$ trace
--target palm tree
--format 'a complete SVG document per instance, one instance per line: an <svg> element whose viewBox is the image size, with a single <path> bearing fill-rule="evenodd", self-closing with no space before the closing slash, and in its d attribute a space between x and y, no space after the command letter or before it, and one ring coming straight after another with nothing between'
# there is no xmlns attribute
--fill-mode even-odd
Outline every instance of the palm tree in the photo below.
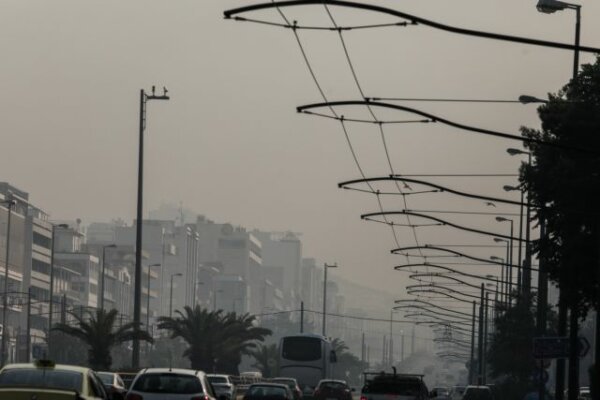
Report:
<svg viewBox="0 0 600 400"><path fill-rule="evenodd" d="M222 318L223 327L222 336L223 340L218 348L217 365L220 370L236 375L239 374L238 367L241 362L242 355L251 355L251 353L257 346L258 342L264 341L265 337L271 334L271 330L256 326L255 327L256 317L249 314L243 314L239 315L235 313L229 313Z"/></svg>
<svg viewBox="0 0 600 400"><path fill-rule="evenodd" d="M331 347L338 357L343 353L348 351L349 349L345 342L342 339L336 338L331 341Z"/></svg>
<svg viewBox="0 0 600 400"><path fill-rule="evenodd" d="M186 306L183 311L176 311L176 317L159 317L159 328L169 330L171 338L181 338L189 345L183 355L189 358L191 363L191 368L208 371L218 370L235 374L242 355L248 355L256 346L256 341L263 341L266 336L270 334L270 330L254 326L255 317L248 314L240 315L233 313L223 314L221 310L217 311L209 311L197 305L193 308Z"/></svg>
<svg viewBox="0 0 600 400"><path fill-rule="evenodd" d="M260 344L257 348L251 351L250 354L255 360L255 363L251 366L258 369L262 372L263 376L268 378L277 376L278 370L278 361L279 353L277 344L272 344L268 345Z"/></svg>
<svg viewBox="0 0 600 400"><path fill-rule="evenodd" d="M220 327L221 311L209 311L198 306L194 308L186 306L183 313L179 310L176 311L176 317L158 317L159 329L164 329L170 331L171 338L181 338L188 344L188 348L184 351L183 355L190 359L192 369L198 369L206 371L212 371L214 367L215 349L222 333Z"/></svg>
<svg viewBox="0 0 600 400"><path fill-rule="evenodd" d="M120 327L116 328L116 324L118 312L115 308L109 311L98 309L95 313L87 312L87 319L76 314L72 314L76 321L76 326L69 325L64 323L59 323L54 326L52 330L61 332L74 337L80 340L88 346L88 361L91 368L98 370L109 370L112 363L110 352L111 348L117 345L137 338L145 341L152 342L153 340L147 331L135 329L136 323L128 323Z"/></svg>

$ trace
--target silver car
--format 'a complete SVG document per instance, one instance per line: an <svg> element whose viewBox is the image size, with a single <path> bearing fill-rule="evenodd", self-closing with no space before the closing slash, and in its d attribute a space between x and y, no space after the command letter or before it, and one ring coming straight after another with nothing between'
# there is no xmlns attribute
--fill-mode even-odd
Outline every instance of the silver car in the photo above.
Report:
<svg viewBox="0 0 600 400"><path fill-rule="evenodd" d="M153 368L141 370L135 378L127 395L127 400L216 400L216 396L208 379L205 373L201 371L187 369Z"/></svg>
<svg viewBox="0 0 600 400"><path fill-rule="evenodd" d="M226 398L230 400L234 399L236 391L236 388L232 380L229 375L219 374L207 374L207 377L215 392L218 397L224 396Z"/></svg>

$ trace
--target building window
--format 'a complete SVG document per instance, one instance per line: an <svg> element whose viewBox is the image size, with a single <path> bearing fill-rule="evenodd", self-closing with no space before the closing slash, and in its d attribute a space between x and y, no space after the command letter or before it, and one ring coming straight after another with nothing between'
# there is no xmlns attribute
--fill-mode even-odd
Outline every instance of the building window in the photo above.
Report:
<svg viewBox="0 0 600 400"><path fill-rule="evenodd" d="M51 239L36 232L33 232L33 243L39 246L50 249L51 245Z"/></svg>
<svg viewBox="0 0 600 400"><path fill-rule="evenodd" d="M32 263L32 270L41 273L45 274L49 274L50 266L49 264L39 260L33 258Z"/></svg>

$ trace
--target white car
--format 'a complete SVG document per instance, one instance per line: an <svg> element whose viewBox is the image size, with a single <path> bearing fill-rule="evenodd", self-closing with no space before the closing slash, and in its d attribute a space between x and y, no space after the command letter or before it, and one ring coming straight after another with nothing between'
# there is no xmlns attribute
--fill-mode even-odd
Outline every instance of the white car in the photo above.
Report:
<svg viewBox="0 0 600 400"><path fill-rule="evenodd" d="M205 373L197 370L168 368L148 368L139 372L132 383L130 390L127 395L126 400L218 400Z"/></svg>
<svg viewBox="0 0 600 400"><path fill-rule="evenodd" d="M232 381L229 375L219 374L207 374L207 378L212 385L216 395L220 397L221 396L225 396L228 400L234 399L235 395L235 386Z"/></svg>

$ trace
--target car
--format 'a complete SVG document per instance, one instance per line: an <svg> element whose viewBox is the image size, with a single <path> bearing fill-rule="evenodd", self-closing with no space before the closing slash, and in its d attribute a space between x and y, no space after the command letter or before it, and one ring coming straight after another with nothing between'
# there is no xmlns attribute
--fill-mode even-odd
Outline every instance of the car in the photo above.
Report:
<svg viewBox="0 0 600 400"><path fill-rule="evenodd" d="M586 387L588 386L584 387L581 387L579 393L579 400L590 400L591 398L591 394L590 387Z"/></svg>
<svg viewBox="0 0 600 400"><path fill-rule="evenodd" d="M450 399L453 400L462 400L462 398L466 389L466 386L462 386L456 385L458 386L453 386L450 391Z"/></svg>
<svg viewBox="0 0 600 400"><path fill-rule="evenodd" d="M302 392L295 378L281 377L271 378L270 382L275 383L284 384L288 386L292 392L293 395L295 400L300 400L302 397Z"/></svg>
<svg viewBox="0 0 600 400"><path fill-rule="evenodd" d="M397 374L394 368L394 373L364 373L364 385L361 391L361 400L425 400L429 398L429 392L423 380L423 375L401 374Z"/></svg>
<svg viewBox="0 0 600 400"><path fill-rule="evenodd" d="M493 400L494 398L491 388L487 386L467 386L464 393L462 400Z"/></svg>
<svg viewBox="0 0 600 400"><path fill-rule="evenodd" d="M95 372L88 368L83 367L57 364L48 360L39 360L34 363L12 364L7 365L0 370L0 399L9 399L14 400L39 398L57 400L77 399L82 400L116 400L114 396L107 393L102 382Z"/></svg>
<svg viewBox="0 0 600 400"><path fill-rule="evenodd" d="M133 381L137 375L138 372L122 371L117 372L117 373L122 380L124 384L124 386L127 390L130 388Z"/></svg>
<svg viewBox="0 0 600 400"><path fill-rule="evenodd" d="M352 400L352 394L350 388L345 381L341 380L326 379L320 381L314 391L313 395L313 399L318 400Z"/></svg>
<svg viewBox="0 0 600 400"><path fill-rule="evenodd" d="M229 375L219 374L207 374L208 380L213 387L214 392L218 397L223 396L229 400L235 399L236 387L233 381Z"/></svg>
<svg viewBox="0 0 600 400"><path fill-rule="evenodd" d="M102 382L108 394L111 395L115 399L124 399L127 392L125 385L122 379L118 374L114 372L109 372L100 371L95 372Z"/></svg>
<svg viewBox="0 0 600 400"><path fill-rule="evenodd" d="M293 400L294 396L288 386L283 384L269 383L257 383L249 386L242 400Z"/></svg>
<svg viewBox="0 0 600 400"><path fill-rule="evenodd" d="M216 400L216 396L208 379L205 373L199 370L168 368L147 368L140 371L133 381L130 389L126 396L126 400Z"/></svg>
<svg viewBox="0 0 600 400"><path fill-rule="evenodd" d="M446 387L434 387L430 393L430 397L439 400L450 400L450 389Z"/></svg>

